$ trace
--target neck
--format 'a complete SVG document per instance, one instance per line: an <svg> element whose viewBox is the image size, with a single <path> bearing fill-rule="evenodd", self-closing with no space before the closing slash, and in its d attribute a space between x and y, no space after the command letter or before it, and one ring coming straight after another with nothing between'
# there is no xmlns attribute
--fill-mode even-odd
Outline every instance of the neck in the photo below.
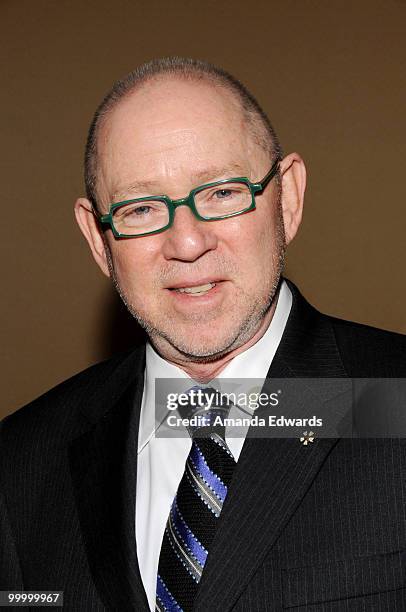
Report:
<svg viewBox="0 0 406 612"><path fill-rule="evenodd" d="M165 355L162 351L158 351L164 359L185 371L186 374L194 380L201 383L206 383L210 381L220 374L229 363L238 355L242 353L258 342L265 333L270 324L274 314L277 300L273 300L272 305L263 318L254 335L249 340L215 360L206 363L191 361L191 358L181 355L175 357L172 355Z"/></svg>

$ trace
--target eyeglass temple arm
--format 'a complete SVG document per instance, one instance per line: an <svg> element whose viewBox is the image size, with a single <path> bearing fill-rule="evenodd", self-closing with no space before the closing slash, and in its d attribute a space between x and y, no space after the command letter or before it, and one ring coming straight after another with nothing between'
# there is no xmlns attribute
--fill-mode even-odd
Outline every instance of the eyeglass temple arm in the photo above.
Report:
<svg viewBox="0 0 406 612"><path fill-rule="evenodd" d="M273 164L271 168L264 178L259 182L254 184L255 190L256 191L261 191L265 189L265 188L275 175L279 169L279 162L282 161L278 157Z"/></svg>
<svg viewBox="0 0 406 612"><path fill-rule="evenodd" d="M92 204L91 210L97 221L101 227L102 230L105 231L111 227L112 227L111 213L108 213L103 215L99 212L94 204Z"/></svg>
<svg viewBox="0 0 406 612"><path fill-rule="evenodd" d="M111 220L111 214L109 213L102 215L93 205L92 207L92 211L99 223L104 224L110 224Z"/></svg>

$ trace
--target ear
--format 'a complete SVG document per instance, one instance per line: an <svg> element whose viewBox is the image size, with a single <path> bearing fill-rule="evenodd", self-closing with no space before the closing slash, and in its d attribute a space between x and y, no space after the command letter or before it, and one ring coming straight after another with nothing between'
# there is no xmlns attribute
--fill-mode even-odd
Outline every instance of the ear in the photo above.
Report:
<svg viewBox="0 0 406 612"><path fill-rule="evenodd" d="M291 153L280 162L280 168L282 184L282 208L286 240L287 245L292 241L296 234L300 224L302 217L304 198L306 183L306 169L303 161L299 154L295 153Z"/></svg>
<svg viewBox="0 0 406 612"><path fill-rule="evenodd" d="M74 208L76 220L82 233L85 237L89 245L95 260L104 274L109 277L110 275L107 261L105 244L103 235L101 231L91 204L86 198L79 198L76 202Z"/></svg>

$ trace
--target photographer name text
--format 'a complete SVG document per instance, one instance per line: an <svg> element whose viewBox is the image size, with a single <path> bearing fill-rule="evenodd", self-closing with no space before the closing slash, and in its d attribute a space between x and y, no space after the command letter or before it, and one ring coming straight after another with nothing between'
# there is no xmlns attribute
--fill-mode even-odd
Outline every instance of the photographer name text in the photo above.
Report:
<svg viewBox="0 0 406 612"><path fill-rule="evenodd" d="M296 418L286 417L282 415L268 415L268 418L263 418L256 415L248 418L237 418L216 416L214 420L210 420L203 415L197 415L190 418L182 418L174 414L167 416L167 424L171 427L199 427L199 428L211 426L232 427L244 427L248 426L259 427L322 427L323 423L322 418L319 418L314 415L307 418Z"/></svg>

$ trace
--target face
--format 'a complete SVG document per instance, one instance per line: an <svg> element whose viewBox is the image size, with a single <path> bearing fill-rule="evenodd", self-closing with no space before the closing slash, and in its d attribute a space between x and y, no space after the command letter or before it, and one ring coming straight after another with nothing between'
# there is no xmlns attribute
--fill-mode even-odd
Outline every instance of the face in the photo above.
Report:
<svg viewBox="0 0 406 612"><path fill-rule="evenodd" d="M80 221L82 228L103 271L111 276L129 309L145 328L161 354L169 358L179 355L198 361L214 359L241 346L254 336L270 307L280 275L284 249L284 233L276 182L272 181L263 193L256 197L256 210L234 218L208 222L199 221L186 206L177 207L173 227L159 234L131 239L115 239L109 229L104 235L109 249L105 252L99 230L90 215ZM106 213L110 203L143 196L165 194L174 199L185 197L196 185L244 175L254 182L262 179L271 166L270 157L253 140L238 107L228 92L209 84L176 81L172 79L148 83L119 103L101 129L99 136L98 196L101 210Z"/></svg>

